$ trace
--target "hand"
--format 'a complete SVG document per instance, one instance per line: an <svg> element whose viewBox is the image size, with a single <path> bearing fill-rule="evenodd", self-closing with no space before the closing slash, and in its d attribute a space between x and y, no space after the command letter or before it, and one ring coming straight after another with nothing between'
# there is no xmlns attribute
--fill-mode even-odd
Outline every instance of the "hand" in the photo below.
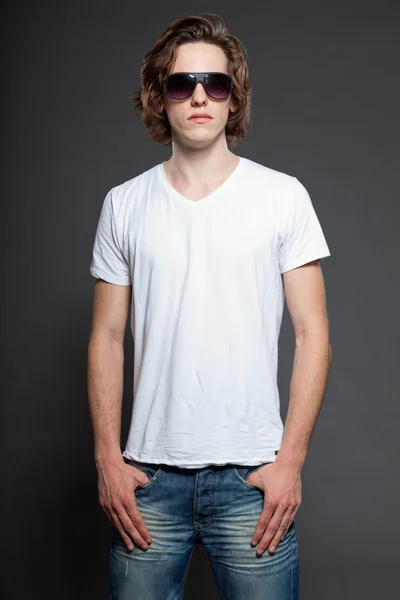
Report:
<svg viewBox="0 0 400 600"><path fill-rule="evenodd" d="M275 462L265 465L249 475L247 481L264 491L264 505L255 529L251 543L254 547L258 544L256 555L261 557L266 548L273 553L293 522L296 513L301 503L301 479L299 469L295 466L287 464L280 464L277 458Z"/></svg>
<svg viewBox="0 0 400 600"><path fill-rule="evenodd" d="M118 459L108 459L98 464L98 478L99 500L101 506L124 541L129 551L133 550L136 545L146 550L151 542L152 538L137 507L134 491L140 484L146 483L149 479L143 471Z"/></svg>

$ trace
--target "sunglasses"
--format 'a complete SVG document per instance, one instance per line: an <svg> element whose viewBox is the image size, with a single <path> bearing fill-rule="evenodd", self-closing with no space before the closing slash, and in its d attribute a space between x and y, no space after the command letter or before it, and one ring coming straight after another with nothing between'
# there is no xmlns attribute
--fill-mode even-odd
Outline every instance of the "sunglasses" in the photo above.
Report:
<svg viewBox="0 0 400 600"><path fill-rule="evenodd" d="M165 91L170 98L177 100L181 100L189 98L194 92L198 82L201 82L205 91L210 98L217 100L222 100L228 98L232 88L232 79L227 74L218 72L199 73L177 72L168 76L165 81Z"/></svg>

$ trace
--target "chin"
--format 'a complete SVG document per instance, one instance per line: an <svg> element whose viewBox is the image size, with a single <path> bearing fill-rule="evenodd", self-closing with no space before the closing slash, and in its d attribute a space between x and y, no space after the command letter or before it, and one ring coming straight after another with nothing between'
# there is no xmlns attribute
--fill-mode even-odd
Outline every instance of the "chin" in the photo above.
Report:
<svg viewBox="0 0 400 600"><path fill-rule="evenodd" d="M215 141L216 137L214 136L206 136L208 137L203 137L189 140L189 144L190 144L194 147L204 147L210 145Z"/></svg>
<svg viewBox="0 0 400 600"><path fill-rule="evenodd" d="M218 136L213 132L202 131L194 132L193 131L188 134L180 134L180 137L184 139L187 142L197 143L206 142L211 142Z"/></svg>

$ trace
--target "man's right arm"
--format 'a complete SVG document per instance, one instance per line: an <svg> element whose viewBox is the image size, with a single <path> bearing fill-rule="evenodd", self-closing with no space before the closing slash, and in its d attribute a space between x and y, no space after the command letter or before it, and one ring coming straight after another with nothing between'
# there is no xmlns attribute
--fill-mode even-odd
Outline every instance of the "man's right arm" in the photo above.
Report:
<svg viewBox="0 0 400 600"><path fill-rule="evenodd" d="M87 379L89 403L94 435L95 459L98 474L99 502L114 526L119 532L129 550L138 545L143 549L147 548L146 542L151 543L151 536L137 508L134 491L138 485L148 482L148 476L140 470L125 463L120 449L121 414L123 393L124 337L132 290L132 285L117 285L98 279L95 285L92 326L88 349L88 358Z"/></svg>
<svg viewBox="0 0 400 600"><path fill-rule="evenodd" d="M93 308L92 327L88 349L88 365L87 378L89 403L94 435L95 460L98 467L105 460L111 460L123 461L120 449L121 415L123 391L124 337L126 324L132 292L132 286L115 285L98 279L95 285Z"/></svg>

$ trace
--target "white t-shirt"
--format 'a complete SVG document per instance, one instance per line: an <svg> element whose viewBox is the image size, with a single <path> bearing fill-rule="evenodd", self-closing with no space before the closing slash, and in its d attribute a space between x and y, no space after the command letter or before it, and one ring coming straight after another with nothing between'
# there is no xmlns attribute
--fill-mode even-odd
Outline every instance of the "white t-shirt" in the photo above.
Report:
<svg viewBox="0 0 400 600"><path fill-rule="evenodd" d="M131 328L134 340L133 410L129 434L123 456L140 461L194 468L215 464L257 465L275 460L283 432L277 383L278 341L285 299L281 274L316 259L331 255L308 193L298 179L240 156L237 167L218 189L199 201L190 200L174 189L167 177L162 163L111 189L104 199L96 234L90 271L93 276L118 285L132 285Z"/></svg>

